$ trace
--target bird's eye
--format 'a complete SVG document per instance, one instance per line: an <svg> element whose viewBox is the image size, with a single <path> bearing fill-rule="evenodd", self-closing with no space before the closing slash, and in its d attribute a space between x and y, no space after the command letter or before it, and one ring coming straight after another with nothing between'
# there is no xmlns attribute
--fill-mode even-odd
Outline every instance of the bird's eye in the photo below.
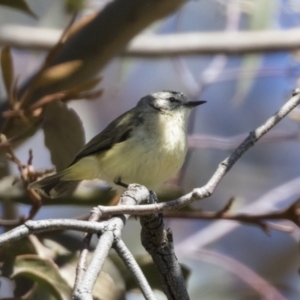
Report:
<svg viewBox="0 0 300 300"><path fill-rule="evenodd" d="M177 101L174 97L170 97L168 100L171 102L177 102Z"/></svg>

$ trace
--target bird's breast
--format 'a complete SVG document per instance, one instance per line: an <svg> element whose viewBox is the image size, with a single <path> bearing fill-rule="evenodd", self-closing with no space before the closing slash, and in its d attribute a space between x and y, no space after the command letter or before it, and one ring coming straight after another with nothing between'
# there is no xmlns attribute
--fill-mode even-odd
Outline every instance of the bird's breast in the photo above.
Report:
<svg viewBox="0 0 300 300"><path fill-rule="evenodd" d="M150 126L138 126L130 135L128 139L120 143L115 144L110 150L98 156L98 164L97 168L99 171L98 177L105 180L111 185L115 179L120 178L123 183L138 183L146 186L147 188L152 189L160 185L175 174L182 165L184 160L187 149L187 143L186 139L185 128L176 124L169 123L162 126L156 126L157 124Z"/></svg>

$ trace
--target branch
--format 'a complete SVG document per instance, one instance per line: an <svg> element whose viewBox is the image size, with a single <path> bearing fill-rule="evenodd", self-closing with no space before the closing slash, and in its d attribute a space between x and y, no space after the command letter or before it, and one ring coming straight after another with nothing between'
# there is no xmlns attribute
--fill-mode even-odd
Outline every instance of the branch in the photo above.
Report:
<svg viewBox="0 0 300 300"><path fill-rule="evenodd" d="M147 35L143 34L136 37L130 42L125 50L122 54L123 56L146 57L150 58L181 55L220 54L232 55L265 52L289 51L296 50L300 47L300 29L279 30L249 31L229 32L210 32L182 33L158 35ZM13 25L4 25L0 31L0 45L9 45L15 48L33 50L50 50L60 38L61 30L46 28L41 28ZM174 9L178 4L174 2Z"/></svg>
<svg viewBox="0 0 300 300"><path fill-rule="evenodd" d="M38 234L36 233L51 231L59 229L62 230L74 230L86 232L97 233L104 231L104 228L108 230L112 230L114 228L105 222L98 223L85 221L65 219L49 219L47 220L36 221L28 220L22 225L7 232L0 235L0 246L4 245L4 244L16 241L28 236L31 234Z"/></svg>
<svg viewBox="0 0 300 300"><path fill-rule="evenodd" d="M121 231L129 215L123 215L113 218L108 221L97 222L101 216L101 212L94 208L88 221L61 219L37 221L27 221L22 225L4 234L0 235L0 246L19 240L34 233L57 230L68 229L93 233L101 234L99 241L92 260L85 273L87 262L86 257L91 235L87 234L83 241L83 250L80 257L76 271L76 276L74 290L74 299L92 299L92 289L101 270L104 262L113 244L117 252L124 261L127 266L133 273L146 299L153 300L155 299L151 289L138 265L124 244L121 240ZM144 187L139 185L131 184L128 188L122 195L120 199L120 204L127 205L140 204L149 201L149 191Z"/></svg>
<svg viewBox="0 0 300 300"><path fill-rule="evenodd" d="M105 231L100 237L92 259L82 280L78 287L73 294L73 299L78 300L93 300L92 294L92 290L94 285L106 259L112 246L114 239L114 231ZM120 217L115 217L108 221L108 222L115 227L115 230L122 230L125 220Z"/></svg>
<svg viewBox="0 0 300 300"><path fill-rule="evenodd" d="M105 223L109 226L105 227L100 237L92 259L85 272L81 269L80 276L81 278L75 280L76 284L74 288L73 298L80 300L92 300L92 290L98 276L102 269L105 260L109 253L109 251L112 247L114 243L118 242L121 238L121 232L129 215L122 215L112 218ZM121 197L119 203L123 205L137 205L149 200L149 191L145 187L135 184L131 184ZM89 222L92 224L99 224L96 222L96 207L92 213L93 222ZM146 295L150 295L148 299L154 299L153 295L149 294L149 289L141 291ZM101 212L97 214L99 219L101 216ZM144 284L139 287L144 288Z"/></svg>
<svg viewBox="0 0 300 300"><path fill-rule="evenodd" d="M231 55L255 53L266 52L290 51L299 49L300 43L300 29L290 29L288 30L280 30L250 31L228 32L224 31L220 32L198 33L179 33L159 35L141 35L132 41L128 46L125 55L141 57L162 57L180 55L205 55L224 54Z"/></svg>
<svg viewBox="0 0 300 300"><path fill-rule="evenodd" d="M114 248L117 253L123 261L126 266L131 272L133 275L143 294L145 299L154 300L156 299L150 286L142 271L137 263L135 259L121 238L114 243Z"/></svg>
<svg viewBox="0 0 300 300"><path fill-rule="evenodd" d="M75 292L78 288L79 284L81 283L87 267L88 251L92 237L91 233L86 232L83 239L79 257L76 269L76 273L74 286L73 291ZM100 216L97 209L92 209L91 213L88 219L89 222L98 222L100 218Z"/></svg>
<svg viewBox="0 0 300 300"><path fill-rule="evenodd" d="M264 221L269 220L287 220L292 222L298 227L300 227L300 218L299 199L286 208L281 210L260 214L255 214L237 213L233 214L228 212L233 202L232 198L225 206L222 210L216 212L198 211L168 211L164 213L164 217L170 218L174 218L204 220L227 220L236 221L260 227L265 233L269 234L270 229L278 230L280 231L289 232L294 231L292 227L279 224L267 223Z"/></svg>
<svg viewBox="0 0 300 300"><path fill-rule="evenodd" d="M29 151L29 156L27 164L23 164L18 158L15 153L10 143L7 144L6 151L6 157L10 160L17 165L20 173L20 178L22 182L24 190L31 201L31 208L27 217L23 217L19 218L20 223L16 224L18 225L24 223L24 221L32 219L37 214L39 210L42 205L42 199L40 195L36 191L28 189L28 184L36 180L40 174L39 172L35 172L32 163L33 157L33 153L31 149ZM1 134L0 137L2 143L8 142L8 141L5 135ZM41 174L47 174L47 170ZM4 224L3 219L0 223ZM13 184L16 182L14 180ZM17 220L13 220L14 222Z"/></svg>
<svg viewBox="0 0 300 300"><path fill-rule="evenodd" d="M245 132L244 134L240 134L230 137L226 137L208 135L200 134L192 134L188 136L189 148L194 149L202 148L209 149L217 149L226 151L233 150L248 136ZM290 141L300 141L300 130L295 132L279 131L274 130L261 138L259 143L274 143Z"/></svg>
<svg viewBox="0 0 300 300"><path fill-rule="evenodd" d="M249 286L258 293L258 296L254 296L250 298L255 298L269 300L287 300L287 298L278 291L270 282L266 280L258 274L250 267L231 257L212 250L206 250L203 248L199 248L189 256L191 260L192 259L196 260L202 260L208 263L208 262L228 271L236 276L243 282Z"/></svg>
<svg viewBox="0 0 300 300"><path fill-rule="evenodd" d="M101 214L105 216L118 214L149 215L140 219L144 225L143 231L149 226L146 232L152 240L149 245L145 244L145 246L153 256L157 263L161 260L164 261L157 267L161 268L161 275L164 279L164 289L170 300L174 298L172 292L173 287L169 289L176 281L180 299L188 299L188 295L186 295L182 284L181 275L176 265L176 258L173 252L172 237L170 231L164 230L160 217L152 214L166 210L177 209L198 200L208 197L212 194L219 183L226 174L244 153L281 120L294 108L300 103L300 89L296 89L293 93L293 97L281 107L279 111L262 125L250 133L249 135L235 151L221 163L211 178L204 187L196 189L192 192L183 196L178 199L166 203L143 205L137 207L134 205L149 201L149 192L144 188L137 185L130 185L130 191L126 191L121 197L120 206L116 207L98 207ZM96 228L102 233L93 258L87 270L77 288L74 292L75 299L92 299L92 290L93 286L111 246L121 238L120 234L128 215L123 215L113 218L106 222L99 223L105 227ZM43 223L29 221L17 228L0 236L0 244L4 244L10 241L17 240L34 232L49 230L50 225L58 226L57 220L51 225L51 221L38 221ZM80 228L75 230L81 230L82 226L88 225L83 231L94 232L95 226L100 225L96 222L86 222L76 220L76 226L81 222ZM174 265L174 272L170 272L164 273L170 265ZM157 256L153 254L157 251L157 247L161 248ZM74 224L68 223L68 226L73 229ZM37 227L32 226L37 224L44 224ZM299 222L298 215L295 223ZM285 213L290 214L289 209ZM65 226L63 221L60 225ZM151 247L156 244L156 248ZM221 211L224 215L225 210ZM166 262L167 257L170 260Z"/></svg>
<svg viewBox="0 0 300 300"><path fill-rule="evenodd" d="M190 299L186 288L184 279L181 270L181 268L176 257L173 245L173 236L170 229L165 230L162 214L154 215L144 216L139 219L142 226L141 239L143 245L152 258L159 272L163 290L169 300L186 300Z"/></svg>
<svg viewBox="0 0 300 300"><path fill-rule="evenodd" d="M123 213L135 215L144 215L177 209L194 202L211 196L214 191L220 182L227 173L245 152L255 145L256 142L269 131L291 111L300 103L300 88L293 91L293 95L277 112L258 128L250 133L246 139L233 151L233 153L220 163L218 168L204 187L194 189L193 191L175 200L164 203L148 204L150 205L144 206L108 207L98 206L103 215L111 215Z"/></svg>

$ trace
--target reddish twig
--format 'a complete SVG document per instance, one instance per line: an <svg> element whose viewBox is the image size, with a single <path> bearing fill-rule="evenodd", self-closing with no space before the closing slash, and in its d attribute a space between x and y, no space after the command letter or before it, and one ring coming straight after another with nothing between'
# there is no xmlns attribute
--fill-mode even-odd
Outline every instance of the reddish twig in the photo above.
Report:
<svg viewBox="0 0 300 300"><path fill-rule="evenodd" d="M266 233L269 234L270 229L272 229L287 232L291 232L293 228L283 225L266 222L268 220L287 220L293 222L296 226L300 227L300 199L299 199L289 206L287 208L273 212L266 213L253 215L249 214L239 213L233 214L228 212L233 202L233 198L228 201L228 203L221 210L216 212L198 211L165 211L163 216L170 218L197 219L195 220L230 220L258 226Z"/></svg>
<svg viewBox="0 0 300 300"><path fill-rule="evenodd" d="M29 183L37 180L37 178L46 174L50 173L50 169L43 172L36 172L32 164L33 158L33 153L31 149L29 151L29 155L28 159L27 164L23 164L18 158L13 150L11 145L4 135L1 135L1 141L0 145L6 149L6 157L17 165L20 173L20 178L23 184L24 189L27 195L31 199L32 203L31 208L27 217L22 217L18 220L1 220L0 225L7 226L12 226L13 223L17 225L21 222L25 222L27 220L32 219L36 215L40 208L42 204L42 197L35 191L28 188ZM14 180L13 184L16 182Z"/></svg>

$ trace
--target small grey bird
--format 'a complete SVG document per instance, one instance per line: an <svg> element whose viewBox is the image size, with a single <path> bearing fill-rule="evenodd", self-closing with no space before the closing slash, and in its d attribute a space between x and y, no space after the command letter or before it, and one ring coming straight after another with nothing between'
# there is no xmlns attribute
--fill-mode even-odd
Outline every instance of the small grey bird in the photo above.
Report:
<svg viewBox="0 0 300 300"><path fill-rule="evenodd" d="M77 155L69 167L54 175L44 178L29 185L29 188L39 190L45 195L52 198L64 195L82 180L102 179L111 186L119 189L117 185L136 183L144 185L149 189L154 189L175 174L183 164L187 150L187 140L186 125L191 109L207 101L189 101L181 92L167 91L161 91L144 96L134 108L124 113L107 126L104 130L87 143Z"/></svg>

